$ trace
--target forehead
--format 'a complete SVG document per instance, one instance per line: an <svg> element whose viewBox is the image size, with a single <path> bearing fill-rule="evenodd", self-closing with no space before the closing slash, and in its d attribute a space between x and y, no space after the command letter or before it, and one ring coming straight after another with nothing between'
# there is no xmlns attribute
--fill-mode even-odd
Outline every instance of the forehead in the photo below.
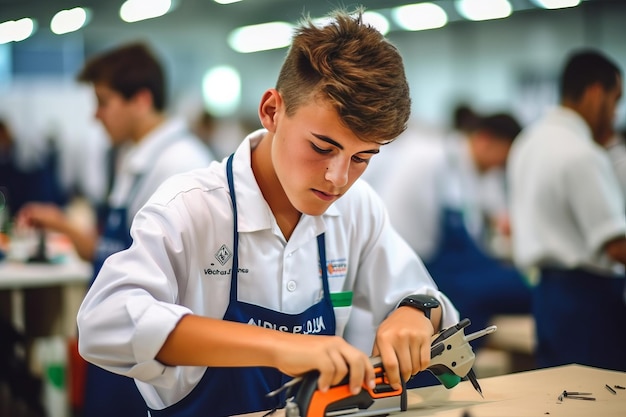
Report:
<svg viewBox="0 0 626 417"><path fill-rule="evenodd" d="M116 96L122 96L118 92L112 89L108 84L104 83L95 83L94 86L94 91L97 97L102 99L103 98L110 98Z"/></svg>
<svg viewBox="0 0 626 417"><path fill-rule="evenodd" d="M315 98L301 104L296 110L292 117L288 116L298 123L299 127L318 138L323 137L328 139L344 148L374 150L379 148L380 144L364 140L355 134L340 117L338 112L330 101L318 98Z"/></svg>

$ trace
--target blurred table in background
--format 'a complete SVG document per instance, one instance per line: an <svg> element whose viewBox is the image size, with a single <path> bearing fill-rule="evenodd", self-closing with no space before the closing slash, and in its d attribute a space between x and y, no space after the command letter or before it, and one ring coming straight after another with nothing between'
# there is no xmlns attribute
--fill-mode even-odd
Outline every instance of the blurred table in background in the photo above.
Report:
<svg viewBox="0 0 626 417"><path fill-rule="evenodd" d="M11 321L15 328L31 336L46 336L52 334L71 336L76 335L75 324L75 319L78 308L84 296L88 282L91 278L92 268L91 264L82 261L73 256L68 256L62 260L51 263L26 263L8 260L0 262L0 292L3 298L2 307L2 314Z"/></svg>
<svg viewBox="0 0 626 417"><path fill-rule="evenodd" d="M28 262L33 242L18 242L25 247L19 247L0 262L0 317L11 324L24 338L24 359L33 375L40 377L43 383L41 397L42 403L48 417L69 417L76 392L82 392L81 366L83 361L78 360L76 342L77 337L76 316L92 276L92 265L79 259L68 240L62 236L50 235L46 240L48 262ZM5 404L6 408L17 405ZM5 402L13 400L5 398Z"/></svg>

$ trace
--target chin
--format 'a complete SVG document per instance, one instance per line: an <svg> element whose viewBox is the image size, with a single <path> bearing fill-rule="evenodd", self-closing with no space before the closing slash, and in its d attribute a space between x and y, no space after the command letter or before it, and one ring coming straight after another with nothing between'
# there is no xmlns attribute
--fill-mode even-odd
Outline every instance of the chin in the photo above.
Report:
<svg viewBox="0 0 626 417"><path fill-rule="evenodd" d="M320 216L324 214L327 210L330 205L331 204L324 204L322 205L318 204L312 205L314 204L309 204L307 205L302 205L301 207L297 208L302 214L305 214L311 216Z"/></svg>

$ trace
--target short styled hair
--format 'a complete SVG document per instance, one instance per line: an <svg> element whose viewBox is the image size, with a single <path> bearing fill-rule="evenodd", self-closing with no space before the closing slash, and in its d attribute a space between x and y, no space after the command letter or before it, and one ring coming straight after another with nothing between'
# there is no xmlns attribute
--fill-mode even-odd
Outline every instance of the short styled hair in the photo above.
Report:
<svg viewBox="0 0 626 417"><path fill-rule="evenodd" d="M402 59L396 47L386 40L378 30L362 21L363 9L359 8L352 15L342 9L332 13L330 23L317 27L309 17L303 19L295 32L290 48L280 71L276 86L284 100L287 114L291 115L303 104L309 100L320 98L332 105L345 125L362 140L382 144L391 142L405 130L410 113L411 101Z"/></svg>
<svg viewBox="0 0 626 417"><path fill-rule="evenodd" d="M621 74L619 67L612 60L602 53L596 50L590 49L581 49L571 53L566 61L561 77L560 84L560 90L561 100L571 100L576 101L580 99L587 88L596 83L600 83L606 91L610 90L615 87Z"/></svg>
<svg viewBox="0 0 626 417"><path fill-rule="evenodd" d="M122 95L125 99L129 99L143 89L149 90L153 98L153 105L156 110L161 111L166 107L165 78L164 71L161 64L149 48L144 43L131 43L95 56L87 61L77 77L80 82L103 83Z"/></svg>
<svg viewBox="0 0 626 417"><path fill-rule="evenodd" d="M517 120L511 115L507 113L496 113L478 118L474 130L487 132L493 137L497 139L512 142L519 134L521 130L521 127Z"/></svg>

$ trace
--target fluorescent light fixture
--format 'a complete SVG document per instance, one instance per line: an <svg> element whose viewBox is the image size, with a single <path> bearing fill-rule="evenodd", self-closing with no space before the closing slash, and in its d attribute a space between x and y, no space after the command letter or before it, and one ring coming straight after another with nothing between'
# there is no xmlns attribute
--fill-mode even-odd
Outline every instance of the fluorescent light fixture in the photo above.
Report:
<svg viewBox="0 0 626 417"><path fill-rule="evenodd" d="M386 35L389 31L390 25L388 19L380 13L373 11L367 11L363 13L363 21L378 30L381 34Z"/></svg>
<svg viewBox="0 0 626 417"><path fill-rule="evenodd" d="M468 20L478 21L505 18L509 16L512 12L512 7L508 0L455 0L455 5L459 13Z"/></svg>
<svg viewBox="0 0 626 417"><path fill-rule="evenodd" d="M405 30L414 31L440 28L446 25L448 18L446 12L439 6L433 3L425 3L411 4L397 7L392 9L392 16L397 25Z"/></svg>
<svg viewBox="0 0 626 417"><path fill-rule="evenodd" d="M236 51L242 53L248 53L281 48L289 46L293 33L293 25L286 22L270 22L266 23L241 27L236 29L231 32L228 38L228 42L231 48Z"/></svg>
<svg viewBox="0 0 626 417"><path fill-rule="evenodd" d="M87 22L89 15L89 10L79 7L67 10L62 10L55 14L50 23L50 28L53 33L59 35L76 31L83 27Z"/></svg>
<svg viewBox="0 0 626 417"><path fill-rule="evenodd" d="M204 76L202 82L202 91L203 101L206 109L217 116L227 116L232 114L236 111L241 99L241 79L239 73L235 68L228 66L218 66L209 70Z"/></svg>
<svg viewBox="0 0 626 417"><path fill-rule="evenodd" d="M580 0L533 0L534 3L541 7L548 9L554 9L574 7L578 6L580 4Z"/></svg>
<svg viewBox="0 0 626 417"><path fill-rule="evenodd" d="M214 0L216 3L221 4L230 4L235 3L240 1L242 0Z"/></svg>
<svg viewBox="0 0 626 417"><path fill-rule="evenodd" d="M18 42L28 38L33 34L36 28L36 21L30 18L23 18L16 21L6 21L0 24L0 44L3 44L11 42Z"/></svg>
<svg viewBox="0 0 626 417"><path fill-rule="evenodd" d="M172 5L172 0L126 0L120 8L119 15L123 21L130 23L162 16L166 14L170 9Z"/></svg>

